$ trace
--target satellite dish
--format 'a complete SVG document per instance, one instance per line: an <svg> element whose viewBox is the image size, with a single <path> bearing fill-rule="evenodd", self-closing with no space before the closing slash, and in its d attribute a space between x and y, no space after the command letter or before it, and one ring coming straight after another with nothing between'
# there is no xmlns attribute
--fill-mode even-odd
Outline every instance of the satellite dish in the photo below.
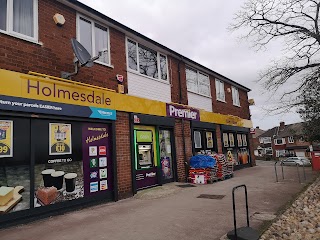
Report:
<svg viewBox="0 0 320 240"><path fill-rule="evenodd" d="M92 67L94 65L94 61L100 58L103 54L104 53L108 51L107 49L103 49L102 51L99 51L98 56L93 57L92 58L90 54L83 45L76 40L77 39L72 38L71 41L72 46L75 57L76 57L74 61L75 71L72 73L65 72L61 72L61 74L62 78L66 79L70 79L71 76L74 76L78 74L79 68L84 66L88 67Z"/></svg>
<svg viewBox="0 0 320 240"><path fill-rule="evenodd" d="M93 66L93 62L92 60L89 65L89 61L91 60L91 56L90 54L83 45L76 40L77 39L72 38L71 41L72 46L74 53L80 64L82 66L86 65L87 67L91 67Z"/></svg>

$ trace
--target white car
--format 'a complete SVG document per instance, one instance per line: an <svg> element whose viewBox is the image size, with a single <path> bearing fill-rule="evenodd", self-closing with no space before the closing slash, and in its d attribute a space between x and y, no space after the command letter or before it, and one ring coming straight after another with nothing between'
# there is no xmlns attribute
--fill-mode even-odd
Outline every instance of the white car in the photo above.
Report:
<svg viewBox="0 0 320 240"><path fill-rule="evenodd" d="M285 165L294 165L294 167L297 163L299 166L311 166L311 161L308 159L304 157L290 157L286 159L281 161L282 164Z"/></svg>

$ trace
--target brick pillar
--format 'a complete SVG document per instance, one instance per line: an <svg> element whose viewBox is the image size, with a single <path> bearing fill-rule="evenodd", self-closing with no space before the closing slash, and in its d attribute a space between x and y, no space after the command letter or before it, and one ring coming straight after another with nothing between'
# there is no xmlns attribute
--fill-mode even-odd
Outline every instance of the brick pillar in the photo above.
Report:
<svg viewBox="0 0 320 240"><path fill-rule="evenodd" d="M128 113L121 112L117 112L116 129L116 142L117 154L116 152L117 160L117 167L118 185L118 189L119 199L130 197L133 195L132 186L132 177L131 160L130 127L130 119Z"/></svg>
<svg viewBox="0 0 320 240"><path fill-rule="evenodd" d="M222 143L221 132L220 125L216 125L216 137L217 141L218 153L223 153L222 148Z"/></svg>
<svg viewBox="0 0 320 240"><path fill-rule="evenodd" d="M188 121L184 121L184 126L183 128L182 125L182 120L177 119L176 121L175 119L174 135L175 135L176 152L177 172L178 176L177 177L179 182L185 182L186 178L186 168L185 161L189 162L190 159L192 155L192 146L191 135L190 122ZM184 127L184 138L182 133ZM185 154L184 151L184 147L185 145ZM185 144L184 146L183 140L184 140ZM186 154L186 158L185 160L185 156Z"/></svg>
<svg viewBox="0 0 320 240"><path fill-rule="evenodd" d="M256 166L256 161L254 153L254 149L253 138L253 134L250 134L249 132L249 146L250 154L251 162L251 166Z"/></svg>

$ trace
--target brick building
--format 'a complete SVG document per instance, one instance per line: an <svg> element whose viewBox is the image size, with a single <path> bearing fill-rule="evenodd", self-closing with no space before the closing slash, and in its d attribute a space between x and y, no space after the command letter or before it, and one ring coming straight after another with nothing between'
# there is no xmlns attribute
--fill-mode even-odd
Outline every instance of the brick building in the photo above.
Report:
<svg viewBox="0 0 320 240"><path fill-rule="evenodd" d="M311 143L304 140L303 127L303 123L298 123L290 124L286 125L284 122L280 122L279 126L277 126L264 132L264 133L259 136L259 141L260 143L258 148L261 156L278 159L294 156L301 157L311 157L310 152L310 147ZM317 146L314 147L317 148Z"/></svg>
<svg viewBox="0 0 320 240"><path fill-rule="evenodd" d="M116 200L134 195L138 190L171 182L186 180L186 165L193 154L215 152L234 155L237 168L255 165L252 140L249 130L252 126L247 93L250 89L164 46L75 0L28 0L24 1L8 0L0 2L0 74L1 78L0 101L0 186L9 186L1 190L11 195L13 187L23 185L24 192L13 201L7 202L3 211L9 213L0 218L0 222L8 221L30 215L38 215L79 205L90 204L94 201ZM98 59L83 66L70 80L61 78L63 72L72 73L75 69L73 49L70 42L72 38L76 38L93 57L102 54ZM14 178L16 172L21 178Z"/></svg>

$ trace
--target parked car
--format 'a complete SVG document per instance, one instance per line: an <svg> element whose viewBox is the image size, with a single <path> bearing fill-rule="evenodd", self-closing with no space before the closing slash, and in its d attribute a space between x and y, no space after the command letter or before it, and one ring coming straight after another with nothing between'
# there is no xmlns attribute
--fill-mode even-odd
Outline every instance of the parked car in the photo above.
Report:
<svg viewBox="0 0 320 240"><path fill-rule="evenodd" d="M300 166L311 166L311 162L308 158L302 157L290 157L281 161L283 165L294 165L298 164Z"/></svg>

